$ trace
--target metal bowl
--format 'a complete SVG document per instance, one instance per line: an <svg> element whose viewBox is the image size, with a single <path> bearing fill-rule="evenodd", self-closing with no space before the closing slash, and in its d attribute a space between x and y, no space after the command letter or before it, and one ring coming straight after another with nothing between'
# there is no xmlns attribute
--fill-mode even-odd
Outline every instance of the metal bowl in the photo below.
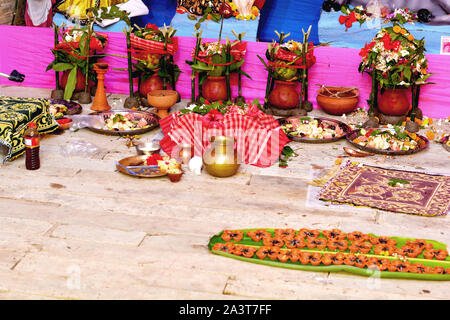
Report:
<svg viewBox="0 0 450 320"><path fill-rule="evenodd" d="M156 153L159 153L161 148L159 144L152 142L140 142L135 146L138 155L145 155L149 156Z"/></svg>
<svg viewBox="0 0 450 320"><path fill-rule="evenodd" d="M121 130L117 131L94 127L86 127L90 130L94 132L103 134L108 135L121 135L119 136L128 135L137 135L145 133L150 131L159 126L159 116L153 113L141 111L125 110L112 110L108 111L103 111L90 113L90 115L101 115L105 119L109 118L117 114L121 114L124 116L128 114L132 114L138 120L142 118L146 119L150 125L149 127L141 129L129 130Z"/></svg>

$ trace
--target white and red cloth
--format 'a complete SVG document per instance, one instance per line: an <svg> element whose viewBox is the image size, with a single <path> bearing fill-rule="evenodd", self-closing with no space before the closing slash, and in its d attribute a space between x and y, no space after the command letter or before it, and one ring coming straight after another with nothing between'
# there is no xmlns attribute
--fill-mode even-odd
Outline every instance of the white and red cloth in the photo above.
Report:
<svg viewBox="0 0 450 320"><path fill-rule="evenodd" d="M236 148L242 157L242 163L253 165L260 167L269 167L277 161L283 148L290 140L283 131L274 117L266 114L261 111L255 106L249 108L245 114L242 114L242 110L231 109L224 115L215 110L203 116L196 113L191 113L183 115L179 113L172 114L160 121L160 125L165 137L160 142L162 149L169 155L176 157L181 145L185 143L194 145L194 154L201 157L210 144L210 140L211 136L222 135L236 138Z"/></svg>
<svg viewBox="0 0 450 320"><path fill-rule="evenodd" d="M52 7L56 0L27 0L25 12L25 20L26 26L43 27L51 27L52 23L53 16Z"/></svg>

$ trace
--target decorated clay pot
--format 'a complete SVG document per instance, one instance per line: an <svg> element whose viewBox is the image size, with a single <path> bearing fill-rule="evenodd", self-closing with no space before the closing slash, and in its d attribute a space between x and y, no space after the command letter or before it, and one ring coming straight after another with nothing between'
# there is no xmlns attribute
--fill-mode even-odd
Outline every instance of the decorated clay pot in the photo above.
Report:
<svg viewBox="0 0 450 320"><path fill-rule="evenodd" d="M341 115L353 111L358 104L359 100L359 92L356 88L354 89L346 87L321 87L317 92L317 100L318 104L326 113L334 115Z"/></svg>
<svg viewBox="0 0 450 320"><path fill-rule="evenodd" d="M300 97L296 90L298 82L294 81L287 81L275 80L275 85L274 89L270 92L269 97L269 103L274 107L281 109L292 109L298 107Z"/></svg>
<svg viewBox="0 0 450 320"><path fill-rule="evenodd" d="M158 109L158 115L161 119L166 117L170 114L168 112L169 108L176 104L178 97L178 92L171 90L153 90L147 94L147 99L150 105Z"/></svg>
<svg viewBox="0 0 450 320"><path fill-rule="evenodd" d="M154 73L152 76L146 79L141 81L139 89L139 93L144 97L146 97L151 91L158 90L163 90L163 80L159 77L157 73Z"/></svg>
<svg viewBox="0 0 450 320"><path fill-rule="evenodd" d="M74 91L80 91L84 90L85 86L85 77L82 73L80 69L78 67L77 72L76 81L76 85ZM71 70L65 70L62 75L61 77L60 86L63 88L65 88L67 83L68 77Z"/></svg>
<svg viewBox="0 0 450 320"><path fill-rule="evenodd" d="M408 95L409 90L404 88L396 88L394 89L390 88L386 88L383 94L379 94L378 99L378 108L380 112L386 115L397 116L401 116L406 114L410 110L411 100Z"/></svg>
<svg viewBox="0 0 450 320"><path fill-rule="evenodd" d="M222 100L227 100L227 91L226 76L221 76L217 77L209 76L203 84L202 89L202 96L210 102Z"/></svg>

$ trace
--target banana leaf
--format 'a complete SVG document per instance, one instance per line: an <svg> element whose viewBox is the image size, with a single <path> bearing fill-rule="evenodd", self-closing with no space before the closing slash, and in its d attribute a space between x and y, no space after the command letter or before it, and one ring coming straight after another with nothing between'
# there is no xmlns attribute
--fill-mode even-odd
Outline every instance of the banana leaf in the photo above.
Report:
<svg viewBox="0 0 450 320"><path fill-rule="evenodd" d="M212 253L239 260L254 263L283 268L319 272L345 272L363 276L385 278L392 278L428 280L450 281L450 274L424 274L404 272L399 272L381 271L373 269L344 265L331 265L327 266L323 265L318 266L304 265L299 262L290 262L292 261L282 262L269 259L271 258L259 259L255 254L252 258L248 258L221 251L213 250L213 246L217 243L227 243L221 237L223 231L210 238L208 248ZM425 259L422 253L415 258L407 258L408 262L413 263L420 263L425 266L434 267L440 266L445 269L450 267L450 256L447 256L445 260L437 260ZM246 235L248 231L265 230L274 235L274 229L257 228L255 229L244 229L236 231L243 231L244 235L240 242L230 241L231 243L255 247L256 249L264 245L262 241L256 242ZM326 248L322 250L316 248L310 249L304 247L301 251L316 253L334 253L341 252L345 254L351 253L348 251L333 251ZM391 256L379 255L375 255L373 249L367 254L361 254L369 257L376 257L381 259L398 260L398 258ZM417 240L413 238L388 237L397 240L397 248L405 245L407 241ZM432 243L434 249L442 249L447 250L446 244L432 240L424 240L429 243ZM379 237L373 234L368 234L373 237ZM319 237L323 237L322 232ZM288 249L284 247L281 249Z"/></svg>

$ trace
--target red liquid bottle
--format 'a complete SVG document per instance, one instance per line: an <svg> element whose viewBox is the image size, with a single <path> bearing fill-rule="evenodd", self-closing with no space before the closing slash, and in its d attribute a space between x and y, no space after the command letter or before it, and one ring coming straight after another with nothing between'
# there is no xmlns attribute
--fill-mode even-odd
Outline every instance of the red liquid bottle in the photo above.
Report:
<svg viewBox="0 0 450 320"><path fill-rule="evenodd" d="M40 144L39 139L39 133L34 122L28 123L28 128L25 132L25 136L26 158L26 169L31 170L36 170L40 168L39 148Z"/></svg>

